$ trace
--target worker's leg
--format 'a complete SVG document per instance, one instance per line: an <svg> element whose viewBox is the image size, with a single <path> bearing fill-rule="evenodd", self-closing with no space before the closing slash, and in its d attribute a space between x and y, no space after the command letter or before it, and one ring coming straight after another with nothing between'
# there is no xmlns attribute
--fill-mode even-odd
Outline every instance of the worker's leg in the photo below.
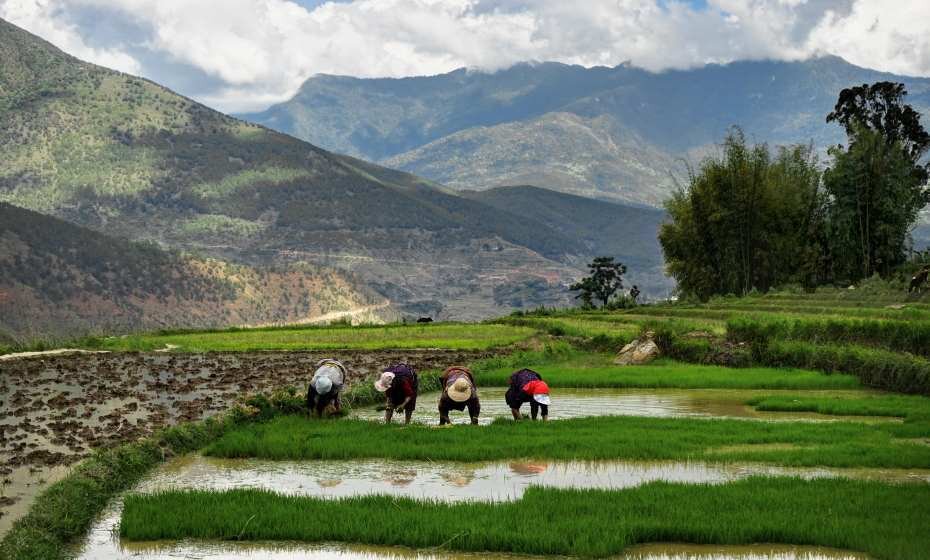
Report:
<svg viewBox="0 0 930 560"><path fill-rule="evenodd" d="M385 423L391 423L394 411L393 404L389 398L386 402L385 415Z"/></svg>
<svg viewBox="0 0 930 560"><path fill-rule="evenodd" d="M440 423L439 421L440 426L452 423L449 417L449 409L443 406L442 399L441 400L438 409L439 413Z"/></svg>
<svg viewBox="0 0 930 560"><path fill-rule="evenodd" d="M467 406L472 425L477 425L480 412L480 400L476 397L468 400Z"/></svg>

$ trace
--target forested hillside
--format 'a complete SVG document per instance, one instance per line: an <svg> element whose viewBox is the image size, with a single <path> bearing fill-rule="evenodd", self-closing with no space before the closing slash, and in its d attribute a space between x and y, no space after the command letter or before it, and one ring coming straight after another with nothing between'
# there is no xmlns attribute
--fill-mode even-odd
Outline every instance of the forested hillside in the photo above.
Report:
<svg viewBox="0 0 930 560"><path fill-rule="evenodd" d="M0 202L0 336L8 341L74 338L91 332L112 334L174 326L211 327L264 323L296 322L331 312L351 309L375 301L373 294L361 294L348 279L336 273L317 270L307 266L264 270L162 250L151 243L132 242L108 236L41 214Z"/></svg>

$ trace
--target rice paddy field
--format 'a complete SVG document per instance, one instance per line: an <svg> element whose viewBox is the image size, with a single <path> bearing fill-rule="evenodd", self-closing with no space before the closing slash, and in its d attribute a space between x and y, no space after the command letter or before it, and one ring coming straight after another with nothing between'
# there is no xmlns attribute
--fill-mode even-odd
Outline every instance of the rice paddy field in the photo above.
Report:
<svg viewBox="0 0 930 560"><path fill-rule="evenodd" d="M354 376L346 391L347 412L339 418L313 419L301 408L307 381L272 394L243 396L241 403L209 420L180 425L148 439L97 453L43 493L0 543L2 558L211 558L364 559L565 558L765 560L913 560L930 558L930 304L884 293L836 290L721 299L702 304L655 304L622 311L540 310L483 323L417 326L280 328L196 333L164 333L87 341L84 347L113 352L166 350L171 354L316 350L338 358L341 352L408 350L481 350L468 359L482 402L481 425L471 426L464 413L452 412L453 424L438 427L439 368L420 370L420 393L411 425L385 424L379 396L371 388L374 372ZM549 422L513 421L503 398L511 372L524 366L537 370L552 388ZM616 366L615 355L627 342L653 339L661 356L644 364Z"/></svg>
<svg viewBox="0 0 930 560"><path fill-rule="evenodd" d="M240 329L200 332L167 332L87 340L84 345L89 348L114 351L142 351L165 350L184 352L284 350L321 350L344 349L366 350L439 348L461 350L485 349L509 345L528 338L535 333L530 328L501 325L439 324L430 326L406 325L352 327L348 325L332 327L310 326Z"/></svg>

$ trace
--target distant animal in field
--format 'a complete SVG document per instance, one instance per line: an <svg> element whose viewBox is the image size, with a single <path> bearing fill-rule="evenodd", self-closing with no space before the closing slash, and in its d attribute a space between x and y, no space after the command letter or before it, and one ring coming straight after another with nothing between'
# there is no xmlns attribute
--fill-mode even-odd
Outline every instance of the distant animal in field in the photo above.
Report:
<svg viewBox="0 0 930 560"><path fill-rule="evenodd" d="M924 268L912 277L908 291L909 294L914 292L919 293L930 276L930 266Z"/></svg>
<svg viewBox="0 0 930 560"><path fill-rule="evenodd" d="M417 319L417 323L432 323L434 320L430 317L421 317Z"/></svg>

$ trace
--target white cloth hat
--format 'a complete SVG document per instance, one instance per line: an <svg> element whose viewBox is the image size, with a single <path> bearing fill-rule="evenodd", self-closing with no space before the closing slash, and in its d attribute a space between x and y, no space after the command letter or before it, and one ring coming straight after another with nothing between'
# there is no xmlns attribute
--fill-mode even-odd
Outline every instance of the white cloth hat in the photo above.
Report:
<svg viewBox="0 0 930 560"><path fill-rule="evenodd" d="M470 400L472 393L472 387L468 380L462 377L458 377L446 391L449 398L456 402L464 402Z"/></svg>
<svg viewBox="0 0 930 560"><path fill-rule="evenodd" d="M549 395L545 394L537 394L533 396L534 400L540 404L547 406L549 406L551 401Z"/></svg>
<svg viewBox="0 0 930 560"><path fill-rule="evenodd" d="M374 384L375 389L379 392L386 392L391 386L393 382L395 375L393 372L383 372L378 380L375 381Z"/></svg>
<svg viewBox="0 0 930 560"><path fill-rule="evenodd" d="M332 380L328 377L325 376L321 376L316 379L315 386L316 392L321 395L324 395L329 393L333 386Z"/></svg>

